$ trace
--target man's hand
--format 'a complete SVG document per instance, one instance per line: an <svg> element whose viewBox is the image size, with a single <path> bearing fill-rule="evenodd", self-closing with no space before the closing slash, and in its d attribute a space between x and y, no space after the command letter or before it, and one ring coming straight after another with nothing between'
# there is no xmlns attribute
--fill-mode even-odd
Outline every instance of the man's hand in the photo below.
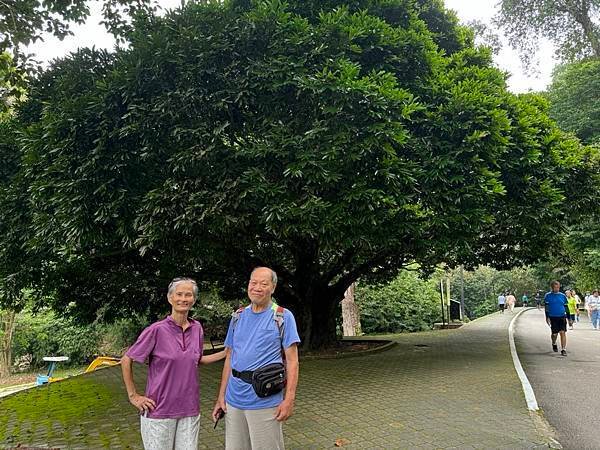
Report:
<svg viewBox="0 0 600 450"><path fill-rule="evenodd" d="M156 406L155 401L147 397L137 394L132 394L129 398L130 403L138 409L140 413L144 413L149 410L150 411L154 410Z"/></svg>
<svg viewBox="0 0 600 450"><path fill-rule="evenodd" d="M285 421L293 414L294 403L293 400L284 399L282 403L278 407L276 411L275 419L280 422Z"/></svg>
<svg viewBox="0 0 600 450"><path fill-rule="evenodd" d="M219 397L215 403L212 413L213 422L216 422L220 414L219 411L222 410L225 414L227 411L226 405L225 401L224 396L219 396Z"/></svg>
<svg viewBox="0 0 600 450"><path fill-rule="evenodd" d="M549 318L546 318L546 323L547 321L548 326L551 326L551 322Z"/></svg>

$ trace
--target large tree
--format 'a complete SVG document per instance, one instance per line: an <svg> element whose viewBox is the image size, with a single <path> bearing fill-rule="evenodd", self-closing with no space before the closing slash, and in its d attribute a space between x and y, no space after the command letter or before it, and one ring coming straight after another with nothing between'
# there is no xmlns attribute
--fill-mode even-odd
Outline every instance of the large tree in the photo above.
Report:
<svg viewBox="0 0 600 450"><path fill-rule="evenodd" d="M564 173L580 174L590 169L580 161L580 143L563 135L547 117L547 104L537 96L515 96L506 91L505 75L493 67L489 50L474 48L472 34L436 1L281 2L271 1L191 4L164 17L139 17L127 49L111 54L87 49L58 62L33 84L30 100L20 109L22 165L21 172L29 216L18 230L26 236L25 252L44 261L32 280L53 294L53 306L90 320L100 314L111 317L150 307L159 310L168 278L182 273L216 281L238 294L252 266L269 265L281 274L277 298L296 313L305 345L318 348L335 340L336 316L345 291L358 278L386 278L416 260L425 269L441 262L508 266L532 261L541 256L564 226L563 206L567 199L576 211L581 197L595 195L586 176L577 184L564 182Z"/></svg>
<svg viewBox="0 0 600 450"><path fill-rule="evenodd" d="M562 61L569 62L589 56L600 57L600 0L501 0L499 4L500 10L496 17L496 22L505 32L513 46L520 50L521 55L526 62L535 54L542 39L547 39L555 45L557 55Z"/></svg>

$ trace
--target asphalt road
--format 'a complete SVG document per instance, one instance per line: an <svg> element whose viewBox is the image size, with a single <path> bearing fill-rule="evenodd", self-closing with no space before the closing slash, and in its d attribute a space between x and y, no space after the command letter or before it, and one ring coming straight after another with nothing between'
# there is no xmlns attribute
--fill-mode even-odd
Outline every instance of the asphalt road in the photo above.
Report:
<svg viewBox="0 0 600 450"><path fill-rule="evenodd" d="M544 319L544 312L534 308L525 312L517 319L515 339L520 360L534 390L539 405L550 424L556 429L559 441L564 449L578 450L589 449L600 449L600 431L598 427L598 417L600 417L600 331L593 330L585 313L581 313L581 322L575 325L575 329L567 331L567 356L563 357L552 351L549 328Z"/></svg>

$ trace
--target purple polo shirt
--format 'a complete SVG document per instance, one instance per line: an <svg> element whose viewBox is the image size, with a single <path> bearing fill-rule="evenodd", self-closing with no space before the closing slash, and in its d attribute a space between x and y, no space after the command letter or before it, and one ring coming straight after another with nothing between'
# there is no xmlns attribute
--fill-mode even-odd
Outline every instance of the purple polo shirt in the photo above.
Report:
<svg viewBox="0 0 600 450"><path fill-rule="evenodd" d="M199 396L198 365L203 353L203 330L201 324L193 319L189 319L190 326L185 331L169 316L163 320L157 322L144 329L133 346L131 346L125 354L138 363L144 363L148 358L149 364L145 395L156 402L156 408L146 416L150 418L181 418L199 415Z"/></svg>

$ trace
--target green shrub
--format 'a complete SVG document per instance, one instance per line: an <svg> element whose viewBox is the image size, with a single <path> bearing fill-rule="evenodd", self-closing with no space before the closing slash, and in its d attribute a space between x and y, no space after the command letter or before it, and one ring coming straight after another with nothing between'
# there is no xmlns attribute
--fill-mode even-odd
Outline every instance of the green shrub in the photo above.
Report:
<svg viewBox="0 0 600 450"><path fill-rule="evenodd" d="M441 320L440 303L440 295L437 289L437 280L422 280L414 271L404 270L396 278L388 284L369 285L357 285L355 297L360 309L360 315L362 330L366 333L393 333L407 331L411 332L431 329L434 322Z"/></svg>
<svg viewBox="0 0 600 450"><path fill-rule="evenodd" d="M92 325L84 327L70 323L66 320L60 318L59 323L59 329L55 334L59 356L68 356L70 364L75 365L79 365L88 363L99 353L100 335L98 327Z"/></svg>
<svg viewBox="0 0 600 450"><path fill-rule="evenodd" d="M480 266L471 271L464 271L463 278L466 314L473 319L498 311L497 298L500 293L509 291L514 293L519 305L523 293L527 293L532 303L536 291L548 287L544 277L548 275L545 270L540 272L534 268L528 267L517 268L502 271L486 266ZM453 296L460 291L461 279L459 269L450 273L452 285L451 289Z"/></svg>
<svg viewBox="0 0 600 450"><path fill-rule="evenodd" d="M95 326L80 326L65 319L59 318L49 311L43 311L33 314L29 311L24 311L18 315L16 323L12 347L14 359L29 354L32 358L32 367L38 368L47 364L41 359L45 356L67 356L71 359L68 364L73 365L87 363L98 351L98 346L100 338L98 330Z"/></svg>
<svg viewBox="0 0 600 450"><path fill-rule="evenodd" d="M222 299L217 290L213 290L200 293L199 298L194 308L194 312L193 316L202 323L204 329L205 335L207 339L220 340L225 338L231 315L240 302L236 300L230 301Z"/></svg>
<svg viewBox="0 0 600 450"><path fill-rule="evenodd" d="M50 311L43 310L34 314L30 310L25 310L17 316L12 348L14 359L27 355L32 356L32 368L40 368L46 365L42 358L46 356L67 356L71 359L64 365L78 365L90 363L96 355L121 356L127 348L133 344L143 329L150 324L146 316L135 316L131 318L118 320L112 323L98 323L82 326L67 319L58 317ZM201 293L191 315L203 324L207 338L224 339L232 312L239 302L228 302L220 298L216 290Z"/></svg>
<svg viewBox="0 0 600 450"><path fill-rule="evenodd" d="M100 342L98 354L109 356L115 356L120 357L125 351L129 347L134 343L141 332L149 323L148 319L144 316L134 316L133 318L125 319L120 319L112 323L98 325L100 336Z"/></svg>

